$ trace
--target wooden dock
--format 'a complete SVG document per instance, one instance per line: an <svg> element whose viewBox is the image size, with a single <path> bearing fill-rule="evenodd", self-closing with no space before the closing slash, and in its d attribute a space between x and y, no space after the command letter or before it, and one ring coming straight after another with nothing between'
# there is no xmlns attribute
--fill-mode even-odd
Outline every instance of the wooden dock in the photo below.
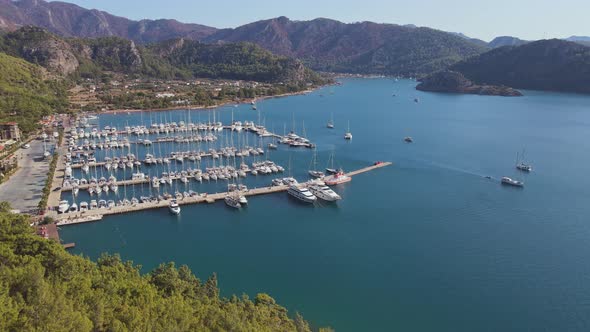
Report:
<svg viewBox="0 0 590 332"><path fill-rule="evenodd" d="M117 206L110 208L95 209L82 212L62 214L57 215L55 211L52 211L53 217L60 222L64 224L69 224L68 220L76 220L78 224L85 218L94 221L90 216L102 216L128 213L151 209L167 208L170 200L162 200L157 202L138 203L133 205ZM202 194L192 197L186 197L178 200L178 205L183 205L205 203L213 203L219 200L223 200L227 194L227 192L210 194ZM285 191L290 187L287 185L274 186L250 189L241 193L247 197L281 192ZM347 173L346 175L351 177L378 169L384 167L392 165L392 162L382 162L377 164Z"/></svg>
<svg viewBox="0 0 590 332"><path fill-rule="evenodd" d="M352 177L356 175L371 171L376 169L392 165L392 163L390 162L379 162L375 164L374 165L357 170L347 173L346 174L347 176Z"/></svg>

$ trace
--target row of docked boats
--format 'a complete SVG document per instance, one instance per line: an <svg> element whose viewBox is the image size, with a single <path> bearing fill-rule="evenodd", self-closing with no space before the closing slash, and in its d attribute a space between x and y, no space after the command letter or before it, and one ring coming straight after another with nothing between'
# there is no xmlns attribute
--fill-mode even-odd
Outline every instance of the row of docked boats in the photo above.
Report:
<svg viewBox="0 0 590 332"><path fill-rule="evenodd" d="M69 133L72 137L79 138L105 138L110 136L127 135L141 136L146 135L152 135L194 132L201 131L218 132L224 129L229 129L235 131L240 131L245 130L254 132L260 135L269 134L264 126L257 125L251 121L239 122L241 121L234 121L229 125L225 125L221 122L213 120L215 122L200 123L196 123L180 121L181 122L152 123L149 127L144 125L132 126L125 126L121 131L115 126L106 126L102 129L95 127L88 131L85 129L91 127L84 124L79 129L73 128Z"/></svg>
<svg viewBox="0 0 590 332"><path fill-rule="evenodd" d="M91 200L90 203L83 201L78 205L75 201L71 204L66 200L61 200L57 208L57 212L60 214L69 213L84 212L90 210L111 208L116 206L115 200Z"/></svg>

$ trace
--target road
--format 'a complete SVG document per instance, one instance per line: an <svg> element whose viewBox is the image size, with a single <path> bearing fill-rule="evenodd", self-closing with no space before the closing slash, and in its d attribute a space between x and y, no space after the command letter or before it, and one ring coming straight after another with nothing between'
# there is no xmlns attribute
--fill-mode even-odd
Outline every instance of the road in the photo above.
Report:
<svg viewBox="0 0 590 332"><path fill-rule="evenodd" d="M13 209L19 210L24 213L33 212L37 209L37 206L41 198L47 175L49 171L49 162L43 159L44 146L42 141L34 140L30 143L31 149L20 149L15 153L19 163L17 171L5 182L0 185L0 201L6 201L10 203ZM50 143L47 143L47 148L50 149Z"/></svg>

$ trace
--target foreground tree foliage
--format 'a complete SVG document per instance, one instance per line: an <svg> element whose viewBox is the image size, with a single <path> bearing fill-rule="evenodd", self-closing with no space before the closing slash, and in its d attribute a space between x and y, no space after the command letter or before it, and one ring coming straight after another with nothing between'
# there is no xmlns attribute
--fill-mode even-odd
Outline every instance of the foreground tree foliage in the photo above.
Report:
<svg viewBox="0 0 590 332"><path fill-rule="evenodd" d="M298 313L293 321L288 317L287 310L279 305L268 294L258 294L253 302L244 295L241 299L233 295L230 299L220 298L215 274L203 283L185 266L178 268L172 263L162 264L148 275L141 275L139 267L129 262L123 262L118 255L104 255L95 263L85 258L71 255L58 244L35 235L24 216L7 213L4 208L0 213L0 331L261 331L310 331L309 326Z"/></svg>

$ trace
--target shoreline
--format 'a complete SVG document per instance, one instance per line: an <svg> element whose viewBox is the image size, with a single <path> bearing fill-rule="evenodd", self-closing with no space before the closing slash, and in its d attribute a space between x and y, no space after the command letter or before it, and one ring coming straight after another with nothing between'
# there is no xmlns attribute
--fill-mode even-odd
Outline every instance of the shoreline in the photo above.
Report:
<svg viewBox="0 0 590 332"><path fill-rule="evenodd" d="M218 105L208 106L197 106L193 108L185 105L181 106L174 106L163 108L135 109L122 109L110 110L93 113L98 115L103 114L131 113L144 112L151 112L168 111L181 110L185 109L190 110L204 111L224 107L230 105L250 104L254 101L255 102L261 100L289 97L292 96L305 95L311 93L326 86L321 86L316 88L295 92L269 96L262 96L257 98L251 99L247 99L237 102L226 102Z"/></svg>

